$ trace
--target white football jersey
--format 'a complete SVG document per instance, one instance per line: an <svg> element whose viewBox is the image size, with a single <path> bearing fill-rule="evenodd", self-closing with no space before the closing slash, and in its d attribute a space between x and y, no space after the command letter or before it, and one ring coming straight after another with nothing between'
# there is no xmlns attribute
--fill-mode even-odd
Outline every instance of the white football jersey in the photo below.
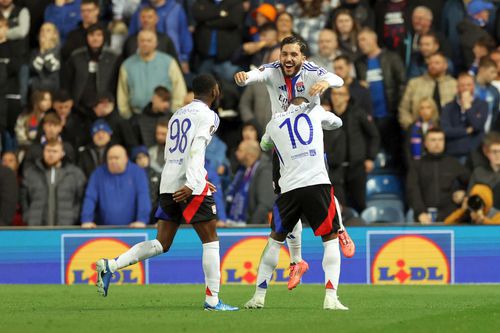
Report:
<svg viewBox="0 0 500 333"><path fill-rule="evenodd" d="M296 76L292 78L285 78L281 69L279 61L263 65L257 69L247 72L248 78L244 85L256 82L265 82L269 94L272 107L272 113L287 111L289 105L289 101L296 97L303 97L315 104L320 105L320 95L310 96L309 91L314 84L320 81L327 81L331 87L339 87L343 85L343 80L338 76L325 70L324 68L318 66L312 62L304 61L300 70Z"/></svg>
<svg viewBox="0 0 500 333"><path fill-rule="evenodd" d="M207 185L206 180L207 172L204 167L205 159L205 149L219 125L219 116L214 112L204 103L198 100L194 100L193 102L177 110L169 121L168 128L168 135L165 147L165 164L162 172L160 188L160 193L173 193L180 189L185 185L193 190L193 195L198 195L202 193ZM207 194L211 194L209 190Z"/></svg>
<svg viewBox="0 0 500 333"><path fill-rule="evenodd" d="M299 106L291 105L286 112L275 113L266 128L262 141L266 143L273 143L280 162L280 175L279 184L283 193L299 188L321 184L331 184L325 164L323 134L323 129L332 130L342 126L342 120L334 114L327 111L319 105L303 103Z"/></svg>

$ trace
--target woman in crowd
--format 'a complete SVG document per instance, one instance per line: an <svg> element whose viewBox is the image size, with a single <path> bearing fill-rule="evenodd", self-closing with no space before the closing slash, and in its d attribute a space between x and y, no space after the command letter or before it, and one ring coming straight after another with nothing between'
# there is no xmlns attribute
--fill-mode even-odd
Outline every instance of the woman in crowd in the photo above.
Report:
<svg viewBox="0 0 500 333"><path fill-rule="evenodd" d="M60 47L59 38L59 34L56 27L53 23L44 23L41 27L39 33L39 48L32 51L30 63L30 70L31 74L30 81L31 89L36 90L44 90L55 91L59 89L59 73L61 65L59 51Z"/></svg>
<svg viewBox="0 0 500 333"><path fill-rule="evenodd" d="M339 48L342 53L350 57L353 61L360 55L358 50L357 43L357 37L359 29L359 25L355 20L350 11L346 9L342 9L337 12L333 22L333 27L330 27L337 33Z"/></svg>
<svg viewBox="0 0 500 333"><path fill-rule="evenodd" d="M29 109L21 114L17 119L15 128L16 138L21 150L24 150L33 143L36 137L40 122L46 111L52 107L52 100L51 93L47 90L36 90L32 93L31 100L31 104Z"/></svg>

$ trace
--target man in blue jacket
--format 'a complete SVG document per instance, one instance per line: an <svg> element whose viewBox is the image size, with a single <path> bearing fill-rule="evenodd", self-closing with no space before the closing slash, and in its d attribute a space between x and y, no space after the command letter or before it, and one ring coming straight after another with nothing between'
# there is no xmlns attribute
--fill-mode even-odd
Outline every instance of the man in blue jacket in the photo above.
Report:
<svg viewBox="0 0 500 333"><path fill-rule="evenodd" d="M97 225L127 225L132 228L140 228L145 227L149 219L151 208L151 202L149 193L148 180L143 169L133 163L129 162L125 149L119 145L115 145L110 148L107 154L107 163L97 168L91 175L85 194L81 216L82 228L93 228Z"/></svg>

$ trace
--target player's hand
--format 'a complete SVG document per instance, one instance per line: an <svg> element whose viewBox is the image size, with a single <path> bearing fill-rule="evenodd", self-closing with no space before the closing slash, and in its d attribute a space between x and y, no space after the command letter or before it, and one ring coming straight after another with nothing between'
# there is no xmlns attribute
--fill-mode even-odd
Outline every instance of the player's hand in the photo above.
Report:
<svg viewBox="0 0 500 333"><path fill-rule="evenodd" d="M470 214L472 222L476 224L483 224L485 216L484 217L484 213L482 209L480 209L476 211L471 211Z"/></svg>
<svg viewBox="0 0 500 333"><path fill-rule="evenodd" d="M215 185L208 181L207 182L209 189L212 193L216 193L217 191L217 189Z"/></svg>
<svg viewBox="0 0 500 333"><path fill-rule="evenodd" d="M179 203L180 202L186 201L192 194L193 190L188 187L185 184L182 188L174 193L173 196L174 201Z"/></svg>
<svg viewBox="0 0 500 333"><path fill-rule="evenodd" d="M96 228L96 223L94 222L86 222L82 223L81 227L84 229L92 229Z"/></svg>
<svg viewBox="0 0 500 333"><path fill-rule="evenodd" d="M131 228L144 228L146 227L146 223L139 221L135 221L129 224L130 229Z"/></svg>
<svg viewBox="0 0 500 333"><path fill-rule="evenodd" d="M245 84L246 80L248 79L248 75L246 72L242 71L239 72L238 72L234 75L234 79L237 85L241 86Z"/></svg>
<svg viewBox="0 0 500 333"><path fill-rule="evenodd" d="M316 83L310 88L309 93L310 96L320 95L324 93L329 87L329 83L326 81L321 81Z"/></svg>

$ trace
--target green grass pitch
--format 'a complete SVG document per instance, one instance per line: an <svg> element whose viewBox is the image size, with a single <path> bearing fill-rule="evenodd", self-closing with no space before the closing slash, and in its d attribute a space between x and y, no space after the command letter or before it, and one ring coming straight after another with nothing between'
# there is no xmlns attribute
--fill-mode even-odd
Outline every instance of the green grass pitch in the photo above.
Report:
<svg viewBox="0 0 500 333"><path fill-rule="evenodd" d="M94 286L0 285L0 333L17 332L135 332L155 333L186 332L242 332L261 333L290 332L343 332L472 332L476 333L491 332L500 332L500 285L408 286L389 286L343 285L340 289L341 301L351 309L346 311L322 311L324 288L319 285L301 285L290 293L284 285L270 287L266 301L266 308L259 310L241 310L235 313L220 313L202 311L204 296L204 285L192 285L111 286L109 296L104 298L98 296ZM223 285L221 295L223 300L229 304L241 306L251 297L254 288L249 286L231 286Z"/></svg>

